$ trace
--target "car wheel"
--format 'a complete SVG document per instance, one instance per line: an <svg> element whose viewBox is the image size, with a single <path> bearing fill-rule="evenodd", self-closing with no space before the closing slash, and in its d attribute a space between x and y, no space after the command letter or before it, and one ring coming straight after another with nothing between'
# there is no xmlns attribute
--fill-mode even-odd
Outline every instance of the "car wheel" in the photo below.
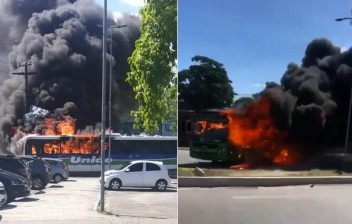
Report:
<svg viewBox="0 0 352 224"><path fill-rule="evenodd" d="M155 189L159 191L165 191L167 187L167 182L164 180L158 180L155 185Z"/></svg>
<svg viewBox="0 0 352 224"><path fill-rule="evenodd" d="M59 183L59 182L63 181L63 176L60 174L55 174L53 178L53 179L55 183Z"/></svg>
<svg viewBox="0 0 352 224"><path fill-rule="evenodd" d="M113 179L110 181L109 188L111 190L112 190L116 191L120 189L122 184L120 180L118 179Z"/></svg>
<svg viewBox="0 0 352 224"><path fill-rule="evenodd" d="M32 180L32 188L36 190L40 190L44 188L44 184L42 179L39 177L34 177Z"/></svg>

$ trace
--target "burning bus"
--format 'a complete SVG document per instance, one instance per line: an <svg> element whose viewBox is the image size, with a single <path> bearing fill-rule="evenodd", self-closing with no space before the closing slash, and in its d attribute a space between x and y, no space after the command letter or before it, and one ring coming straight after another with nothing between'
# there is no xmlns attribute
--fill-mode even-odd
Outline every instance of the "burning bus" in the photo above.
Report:
<svg viewBox="0 0 352 224"><path fill-rule="evenodd" d="M228 136L228 121L227 117L222 113L226 111L225 110L218 109L220 110L209 110L201 112L197 118L192 119L191 123L190 144L190 156L194 158L205 160L210 160L214 162L221 161L238 161L239 155L240 155L236 148L229 144L227 136Z"/></svg>
<svg viewBox="0 0 352 224"><path fill-rule="evenodd" d="M24 154L50 158L62 159L68 166L69 171L73 173L88 172L100 172L101 165L100 135L94 135L89 136L85 135L29 135L24 138L23 150ZM105 164L107 170L109 163L111 169L117 169L123 165L133 160L154 160L161 161L169 169L176 169L177 161L177 137L151 136L125 136L115 133L111 133L111 148L109 148L109 134L106 135L105 152Z"/></svg>
<svg viewBox="0 0 352 224"><path fill-rule="evenodd" d="M101 166L101 149L100 144L101 140L100 133L88 130L84 131L77 131L75 121L69 117L62 117L58 120L53 118L45 118L43 123L44 125L41 133L35 134L30 134L26 135L21 139L22 147L21 153L25 155L33 155L43 157L61 159L68 165L68 168L71 173L90 172L96 172L100 171ZM140 135L127 136L112 132L110 136L107 132L104 147L106 169L110 165L110 169L116 169L133 160L154 160L161 161L169 169L176 169L177 163L177 137L154 136Z"/></svg>
<svg viewBox="0 0 352 224"><path fill-rule="evenodd" d="M231 143L229 136L229 117L228 115L231 110L235 110L239 114L243 114L249 104L254 100L250 97L242 97L235 101L231 108L217 109L211 109L199 112L191 120L191 129L190 133L191 137L190 144L190 156L194 158L205 160L210 160L215 163L219 161L227 161L236 163L244 161L244 155L242 152L241 147Z"/></svg>
<svg viewBox="0 0 352 224"><path fill-rule="evenodd" d="M265 163L268 164L291 165L295 163L301 159L302 155L301 151L302 147L297 147L297 143L290 140L287 130L279 128L274 117L273 118L270 102L265 96L255 99L245 99L234 104L232 108L208 110L203 112L196 118L192 119L191 126L190 157L205 160L210 160L214 162L220 161L231 162L234 164L231 168L244 168Z"/></svg>

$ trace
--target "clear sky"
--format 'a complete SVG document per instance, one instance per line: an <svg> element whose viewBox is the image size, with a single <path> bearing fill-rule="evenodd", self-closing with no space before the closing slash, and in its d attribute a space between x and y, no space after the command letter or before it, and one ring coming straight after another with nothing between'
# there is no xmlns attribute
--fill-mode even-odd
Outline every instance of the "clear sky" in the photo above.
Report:
<svg viewBox="0 0 352 224"><path fill-rule="evenodd" d="M139 11L139 8L144 5L144 0L107 0L107 7L108 11L113 12L117 12L115 11L122 12L127 12L136 13L136 15ZM96 2L102 6L104 6L104 0L95 0Z"/></svg>
<svg viewBox="0 0 352 224"><path fill-rule="evenodd" d="M352 27L349 21L335 22L336 17L351 17L352 2L347 0L289 0L178 0L178 52L179 70L188 68L192 63L191 58L196 55L207 56L223 64L228 73L229 77L232 81L235 92L242 94L251 94L261 91L266 81L280 82L281 77L286 70L288 63L293 62L300 64L305 52L307 44L315 38L327 38L336 46L340 46L344 51L352 46Z"/></svg>

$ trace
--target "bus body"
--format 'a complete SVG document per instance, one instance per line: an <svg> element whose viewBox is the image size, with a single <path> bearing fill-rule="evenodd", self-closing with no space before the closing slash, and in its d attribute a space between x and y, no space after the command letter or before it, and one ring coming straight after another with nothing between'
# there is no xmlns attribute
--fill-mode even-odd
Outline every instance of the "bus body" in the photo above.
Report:
<svg viewBox="0 0 352 224"><path fill-rule="evenodd" d="M192 119L191 123L190 138L190 157L203 160L210 160L214 162L221 161L227 162L229 161L233 162L237 162L241 161L241 155L237 149L233 146L229 142L227 138L228 132L228 121L225 115L221 115L221 110L207 110L202 113L198 118Z"/></svg>
<svg viewBox="0 0 352 224"><path fill-rule="evenodd" d="M25 136L24 147L23 151L25 155L34 155L42 157L62 159L67 164L69 171L74 173L81 172L97 172L101 170L100 136L81 136L77 135L67 136L61 136L57 135L53 136ZM105 147L105 165L107 170L110 162L110 169L117 169L132 160L148 160L161 161L169 169L176 169L177 165L177 137L152 136L123 136L116 134L111 134L111 149L109 149L109 135L106 136ZM109 159L109 150L111 150L110 155Z"/></svg>

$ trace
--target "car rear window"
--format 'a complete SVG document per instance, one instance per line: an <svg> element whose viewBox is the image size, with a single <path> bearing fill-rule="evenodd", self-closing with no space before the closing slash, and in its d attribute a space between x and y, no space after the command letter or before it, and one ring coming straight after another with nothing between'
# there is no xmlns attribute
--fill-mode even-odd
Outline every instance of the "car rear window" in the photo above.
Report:
<svg viewBox="0 0 352 224"><path fill-rule="evenodd" d="M161 170L159 166L155 164L151 163L146 163L146 171L156 171Z"/></svg>
<svg viewBox="0 0 352 224"><path fill-rule="evenodd" d="M8 167L21 168L25 165L19 161L20 160L14 158L12 159L6 159L0 158L0 167Z"/></svg>
<svg viewBox="0 0 352 224"><path fill-rule="evenodd" d="M45 158L44 162L45 161L49 164L53 166L55 166L57 163L57 161L53 160L46 160Z"/></svg>

